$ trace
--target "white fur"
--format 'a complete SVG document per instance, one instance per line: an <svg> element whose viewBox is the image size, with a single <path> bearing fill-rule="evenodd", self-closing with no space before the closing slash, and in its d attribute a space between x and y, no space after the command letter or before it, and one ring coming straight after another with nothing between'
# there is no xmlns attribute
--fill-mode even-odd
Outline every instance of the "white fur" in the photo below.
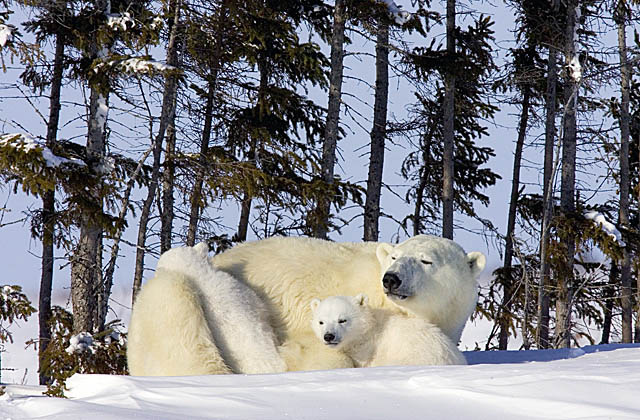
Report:
<svg viewBox="0 0 640 420"><path fill-rule="evenodd" d="M359 295L355 297L336 296L312 303L313 316L312 327L320 342L351 358L357 367L372 367L396 365L459 365L466 364L464 357L449 338L437 327L425 320L407 315L395 314L387 310L367 307L367 296Z"/></svg>
<svg viewBox="0 0 640 420"><path fill-rule="evenodd" d="M216 269L207 260L207 245L203 243L192 247L174 248L164 253L158 262L156 276L145 284L134 305L129 331L128 354L130 373L134 375L174 375L231 373L268 373L286 371L286 365L277 351L275 337L268 319L268 312L264 304L251 288L227 273Z"/></svg>
<svg viewBox="0 0 640 420"><path fill-rule="evenodd" d="M454 343L458 342L465 323L474 309L477 299L477 277L484 267L486 258L479 252L465 253L459 245L450 240L434 236L420 235L394 246L386 243L338 243L309 238L291 237L277 237L241 244L213 258L213 264L218 268L229 273L252 287L268 306L276 335L282 340L293 340L308 333L311 311L309 305L312 299L340 295L355 295L362 292L368 295L371 307L387 309L399 314L409 314L428 321L440 328ZM404 300L386 296L382 285L382 277L388 271L397 271L403 282L403 293L412 294ZM433 263L424 266L422 260Z"/></svg>

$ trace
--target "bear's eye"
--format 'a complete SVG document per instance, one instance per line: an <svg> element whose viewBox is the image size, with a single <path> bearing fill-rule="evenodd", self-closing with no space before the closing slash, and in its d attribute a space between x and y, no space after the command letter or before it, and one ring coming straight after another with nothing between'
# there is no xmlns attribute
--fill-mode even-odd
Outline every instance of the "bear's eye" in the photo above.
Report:
<svg viewBox="0 0 640 420"><path fill-rule="evenodd" d="M425 260L421 260L422 263L426 265L431 265L432 263L432 262Z"/></svg>
<svg viewBox="0 0 640 420"><path fill-rule="evenodd" d="M337 321L341 324L348 322L347 321L346 319L345 319L341 319Z"/></svg>
<svg viewBox="0 0 640 420"><path fill-rule="evenodd" d="M324 322L323 321L319 321L319 325L324 325Z"/></svg>
<svg viewBox="0 0 640 420"><path fill-rule="evenodd" d="M392 256L391 258L392 260L396 260L396 257Z"/></svg>

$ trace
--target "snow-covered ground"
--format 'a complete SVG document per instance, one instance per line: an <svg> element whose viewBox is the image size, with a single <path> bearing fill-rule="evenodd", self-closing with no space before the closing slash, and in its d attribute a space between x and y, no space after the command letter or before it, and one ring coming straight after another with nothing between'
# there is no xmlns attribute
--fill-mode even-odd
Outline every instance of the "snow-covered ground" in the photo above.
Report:
<svg viewBox="0 0 640 420"><path fill-rule="evenodd" d="M57 419L236 419L332 419L604 419L640 419L640 345L606 345L567 350L484 352L466 352L470 366L366 368L264 375L235 375L159 378L94 375L76 375L69 380L68 400L38 396L39 387L8 386L0 401L0 417L10 419L38 418Z"/></svg>

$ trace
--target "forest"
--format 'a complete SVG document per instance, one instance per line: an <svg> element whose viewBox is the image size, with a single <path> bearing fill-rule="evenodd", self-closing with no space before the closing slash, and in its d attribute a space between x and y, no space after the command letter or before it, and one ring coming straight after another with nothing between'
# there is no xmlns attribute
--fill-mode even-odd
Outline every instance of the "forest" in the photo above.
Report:
<svg viewBox="0 0 640 420"><path fill-rule="evenodd" d="M30 302L21 287L0 279L0 343L11 339L11 322L37 315L40 335L31 343L39 349L39 378L55 395L73 373L126 373L126 329L120 320L108 320L110 298L115 279L129 283L133 302L157 256L172 247L207 242L215 254L241 242L277 235L313 237L341 241L346 230L357 231L360 240L396 242L421 233L451 238L463 229L479 236L498 251L502 261L481 288L475 315L494 323L483 350L504 349L518 335L523 349L568 348L583 343L640 342L640 172L640 34L640 4L635 0L506 0L499 5L509 39L496 39L496 17L483 12L483 5L461 0L394 2L390 0L281 1L115 0L0 0L0 193L9 197L0 207L0 229L23 220L9 211L16 196L36 197L39 204L24 215L31 237L41 244L39 302ZM52 305L53 278L61 259L70 267L70 309ZM499 179L510 180L510 196L503 206L506 227L484 214ZM510 172L497 172L496 148L509 148L508 155ZM491 138L497 123L510 118L509 138ZM135 257L134 272L121 272L118 261L126 253ZM354 155L366 160L363 178L355 174Z"/></svg>

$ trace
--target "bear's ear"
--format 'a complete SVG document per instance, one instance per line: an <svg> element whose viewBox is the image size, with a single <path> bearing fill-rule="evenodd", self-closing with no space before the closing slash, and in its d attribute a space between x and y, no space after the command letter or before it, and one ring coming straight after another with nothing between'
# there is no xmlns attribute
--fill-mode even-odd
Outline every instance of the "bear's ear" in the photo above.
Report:
<svg viewBox="0 0 640 420"><path fill-rule="evenodd" d="M477 252L471 252L467 254L467 261L471 270L473 277L475 278L481 273L484 268L486 264L486 258L484 254L476 251Z"/></svg>
<svg viewBox="0 0 640 420"><path fill-rule="evenodd" d="M380 263L383 263L388 256L390 254L394 251L394 247L390 244L386 243L379 243L376 250L376 255Z"/></svg>
<svg viewBox="0 0 640 420"><path fill-rule="evenodd" d="M209 251L209 247L207 243L205 242L199 242L201 243L196 244L193 248L197 253L204 256L205 257L207 256Z"/></svg>
<svg viewBox="0 0 640 420"><path fill-rule="evenodd" d="M314 312L316 311L318 307L321 302L320 299L316 298L315 298L311 300L310 305L311 310Z"/></svg>
<svg viewBox="0 0 640 420"><path fill-rule="evenodd" d="M355 303L360 306L364 306L367 305L369 300L367 295L363 293L356 295L354 298Z"/></svg>

